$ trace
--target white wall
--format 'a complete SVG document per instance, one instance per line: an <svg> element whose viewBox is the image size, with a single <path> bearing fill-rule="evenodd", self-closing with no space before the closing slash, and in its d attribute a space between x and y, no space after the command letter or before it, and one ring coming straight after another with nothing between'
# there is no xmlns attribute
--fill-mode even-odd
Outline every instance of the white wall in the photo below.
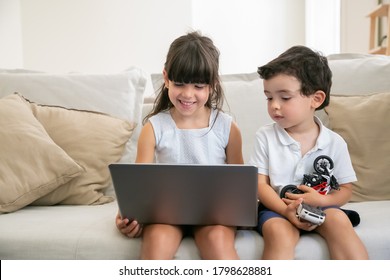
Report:
<svg viewBox="0 0 390 280"><path fill-rule="evenodd" d="M191 24L190 10L191 6L190 0L171 0L167 1L143 0L34 0L20 0L22 6L24 54L24 67L56 72L78 71L85 72L111 72L120 71L132 65L136 65L151 71L161 71L163 61L168 45L173 38L185 32ZM172 13L176 9L180 13Z"/></svg>
<svg viewBox="0 0 390 280"><path fill-rule="evenodd" d="M22 44L21 25L20 10L20 6L19 1L11 0L0 0L0 68L23 68Z"/></svg>
<svg viewBox="0 0 390 280"><path fill-rule="evenodd" d="M206 35L210 36L221 51L221 73L254 72L257 67L268 61L292 45L308 43L305 37L305 12L306 0L206 0L35 0L0 0L0 68L16 68L21 67L52 72L119 72L134 64L150 73L161 72L168 47L174 38L192 29L199 29ZM341 52L359 52L366 53L368 49L368 35L369 22L366 16L377 4L377 0L341 0ZM332 18L324 13L320 13L317 21L331 25ZM318 41L319 48L326 46ZM314 22L313 30L318 30Z"/></svg>
<svg viewBox="0 0 390 280"><path fill-rule="evenodd" d="M150 73L161 72L167 50L172 40L190 30L201 30L203 34L210 36L221 51L221 73L253 72L261 64L266 62L293 44L304 44L304 0L270 0L215 0L211 1L199 0L102 0L98 1L90 0L21 0L24 67L53 72L79 71L84 72L111 72L120 71L131 65L136 65Z"/></svg>
<svg viewBox="0 0 390 280"><path fill-rule="evenodd" d="M259 66L269 61L289 47L298 44L305 44L305 19L304 15L305 7L305 0L296 0L292 1L286 0L245 0L237 1L215 0L211 1L207 0L193 0L193 26L197 29L202 30L205 35L211 36L221 52L221 72L230 73L255 72Z"/></svg>
<svg viewBox="0 0 390 280"><path fill-rule="evenodd" d="M368 53L369 47L369 19L367 16L378 4L378 0L341 0L341 52L344 53L348 52L351 53Z"/></svg>
<svg viewBox="0 0 390 280"><path fill-rule="evenodd" d="M305 0L305 16L306 22L305 26L306 32L306 46L319 51L325 55L333 54L341 52L340 51L340 0ZM324 16L328 19L324 22Z"/></svg>

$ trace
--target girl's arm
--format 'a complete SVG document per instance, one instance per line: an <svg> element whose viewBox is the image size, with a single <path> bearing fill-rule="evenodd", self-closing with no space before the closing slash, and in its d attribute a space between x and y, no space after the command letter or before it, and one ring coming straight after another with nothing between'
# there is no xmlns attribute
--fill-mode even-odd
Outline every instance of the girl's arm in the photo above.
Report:
<svg viewBox="0 0 390 280"><path fill-rule="evenodd" d="M138 163L151 163L154 161L155 149L155 140L154 131L152 126L150 122L147 122L143 127L140 134L138 141L137 148L137 154L135 162Z"/></svg>
<svg viewBox="0 0 390 280"><path fill-rule="evenodd" d="M229 140L228 144L226 148L226 162L229 164L242 164L244 163L243 159L242 150L242 140L241 133L236 123L232 121L230 131Z"/></svg>

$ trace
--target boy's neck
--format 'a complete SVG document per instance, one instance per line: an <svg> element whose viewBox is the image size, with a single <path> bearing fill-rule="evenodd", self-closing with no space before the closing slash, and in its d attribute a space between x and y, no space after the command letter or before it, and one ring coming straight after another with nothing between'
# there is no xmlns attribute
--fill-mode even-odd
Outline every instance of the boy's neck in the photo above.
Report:
<svg viewBox="0 0 390 280"><path fill-rule="evenodd" d="M313 118L313 120L304 124L299 125L301 126L296 126L291 128L285 129L288 134L296 141L300 144L302 156L306 154L309 151L316 145L317 139L320 133L320 128Z"/></svg>

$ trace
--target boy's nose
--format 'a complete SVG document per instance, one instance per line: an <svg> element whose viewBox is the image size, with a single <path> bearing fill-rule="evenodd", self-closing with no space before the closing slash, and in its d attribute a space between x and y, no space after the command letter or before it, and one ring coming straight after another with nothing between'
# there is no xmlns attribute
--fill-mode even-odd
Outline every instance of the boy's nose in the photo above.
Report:
<svg viewBox="0 0 390 280"><path fill-rule="evenodd" d="M280 109L279 101L278 103L276 100L272 100L271 104L271 108L275 109L276 111L276 109Z"/></svg>

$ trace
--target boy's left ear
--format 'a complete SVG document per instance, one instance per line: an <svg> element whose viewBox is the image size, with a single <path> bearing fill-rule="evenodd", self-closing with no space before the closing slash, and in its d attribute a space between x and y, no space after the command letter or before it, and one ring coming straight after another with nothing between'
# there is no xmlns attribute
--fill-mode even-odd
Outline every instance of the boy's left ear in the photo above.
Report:
<svg viewBox="0 0 390 280"><path fill-rule="evenodd" d="M326 96L325 92L318 90L311 96L313 96L312 101L312 106L316 109L322 105L322 104L325 100Z"/></svg>

